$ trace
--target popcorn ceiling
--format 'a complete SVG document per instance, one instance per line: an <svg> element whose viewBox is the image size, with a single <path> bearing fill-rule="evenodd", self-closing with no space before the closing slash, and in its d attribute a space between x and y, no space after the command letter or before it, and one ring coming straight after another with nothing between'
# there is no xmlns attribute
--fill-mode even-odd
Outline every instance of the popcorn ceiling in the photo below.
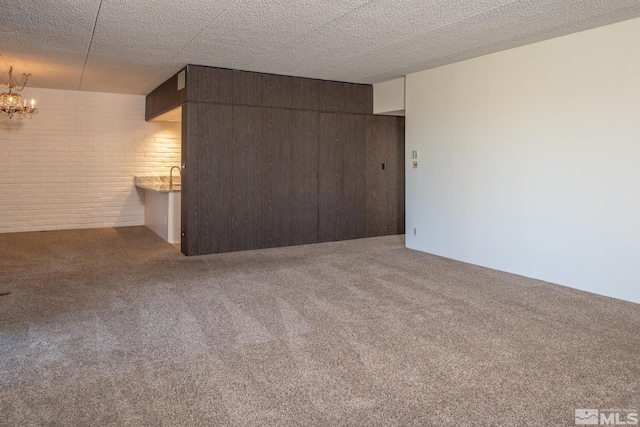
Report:
<svg viewBox="0 0 640 427"><path fill-rule="evenodd" d="M135 94L147 94L188 63L315 78L372 84L426 69L633 18L640 17L640 2L636 0L514 0L369 1L365 0L207 0L135 2L128 0L61 0L54 2L24 0L16 7L4 8L0 20L0 52L8 64L14 65L16 73L31 72L30 86L35 87Z"/></svg>

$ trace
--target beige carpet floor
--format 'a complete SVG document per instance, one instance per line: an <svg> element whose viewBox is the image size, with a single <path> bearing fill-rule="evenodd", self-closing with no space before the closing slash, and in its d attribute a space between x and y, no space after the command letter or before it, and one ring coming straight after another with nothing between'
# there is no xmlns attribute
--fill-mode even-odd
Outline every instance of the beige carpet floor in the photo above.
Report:
<svg viewBox="0 0 640 427"><path fill-rule="evenodd" d="M0 297L0 426L388 426L573 426L575 408L640 408L640 305L608 298L405 249L401 236L188 258L144 227L129 228L0 234L0 293L10 293Z"/></svg>

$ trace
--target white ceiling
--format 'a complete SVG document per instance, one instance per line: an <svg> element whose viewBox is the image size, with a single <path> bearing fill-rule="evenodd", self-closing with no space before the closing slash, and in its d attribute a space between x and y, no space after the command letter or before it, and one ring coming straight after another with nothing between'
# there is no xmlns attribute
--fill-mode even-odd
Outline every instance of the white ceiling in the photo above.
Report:
<svg viewBox="0 0 640 427"><path fill-rule="evenodd" d="M364 83L377 83L413 72L640 16L640 0L251 0L0 0L0 66L14 65L16 75L26 72L33 73L28 86L63 89L140 94L148 93L188 63L306 77Z"/></svg>

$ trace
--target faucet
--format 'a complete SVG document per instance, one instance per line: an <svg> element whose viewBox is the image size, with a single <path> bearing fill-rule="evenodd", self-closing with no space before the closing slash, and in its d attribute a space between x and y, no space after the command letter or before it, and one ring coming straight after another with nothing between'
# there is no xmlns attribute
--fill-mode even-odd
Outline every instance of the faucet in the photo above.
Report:
<svg viewBox="0 0 640 427"><path fill-rule="evenodd" d="M181 168L178 166L173 166L172 168L171 166L170 173L169 190L170 191L172 191L173 181L172 173L174 168L177 168L181 176Z"/></svg>

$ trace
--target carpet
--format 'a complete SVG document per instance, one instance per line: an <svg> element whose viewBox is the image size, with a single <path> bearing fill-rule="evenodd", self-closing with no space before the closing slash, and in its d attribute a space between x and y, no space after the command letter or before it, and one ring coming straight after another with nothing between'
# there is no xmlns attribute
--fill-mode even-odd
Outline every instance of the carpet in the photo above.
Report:
<svg viewBox="0 0 640 427"><path fill-rule="evenodd" d="M0 426L550 426L574 426L574 411L581 408L640 409L640 305L631 303L405 249L403 235L195 257L186 257L145 227L0 234L0 294L0 344Z"/></svg>

